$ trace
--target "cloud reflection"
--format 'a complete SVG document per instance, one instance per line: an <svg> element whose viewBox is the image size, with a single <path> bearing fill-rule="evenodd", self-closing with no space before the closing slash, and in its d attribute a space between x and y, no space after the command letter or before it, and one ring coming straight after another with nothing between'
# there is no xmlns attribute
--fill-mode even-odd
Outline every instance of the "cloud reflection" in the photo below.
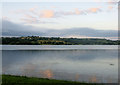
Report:
<svg viewBox="0 0 120 85"><path fill-rule="evenodd" d="M91 50L93 51L85 50L74 51L76 50L72 51L3 51L3 63L4 73L17 75L21 75L28 76L44 78L55 79L67 80L78 81L83 81L88 82L86 81L95 82L102 82L102 79L106 80L106 82L115 82L117 81L115 75L117 75L115 72L117 68L117 63L113 66L112 67L108 64L102 62L108 62L106 61L112 62L116 62L113 60L117 59L114 57L117 57L116 52L117 51L110 50L112 51L100 50ZM109 79L110 77L107 77L107 75L114 77L114 78ZM89 57L88 55L89 53ZM88 71L89 69L89 73ZM98 62L95 62L96 61Z"/></svg>

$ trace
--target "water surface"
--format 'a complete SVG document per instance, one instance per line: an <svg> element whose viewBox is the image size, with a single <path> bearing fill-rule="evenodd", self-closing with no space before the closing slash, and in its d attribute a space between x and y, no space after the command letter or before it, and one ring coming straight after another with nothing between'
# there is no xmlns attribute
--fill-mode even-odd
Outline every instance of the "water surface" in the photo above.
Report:
<svg viewBox="0 0 120 85"><path fill-rule="evenodd" d="M79 81L103 83L116 83L118 78L118 53L117 46L74 46L63 46L65 45L59 46L61 45L57 46L45 45L47 46L21 46L3 46L3 49L5 50L2 51L3 55L3 72L4 74L8 74L21 75L38 77L45 78L49 78L65 80ZM37 47L32 49L31 47Z"/></svg>

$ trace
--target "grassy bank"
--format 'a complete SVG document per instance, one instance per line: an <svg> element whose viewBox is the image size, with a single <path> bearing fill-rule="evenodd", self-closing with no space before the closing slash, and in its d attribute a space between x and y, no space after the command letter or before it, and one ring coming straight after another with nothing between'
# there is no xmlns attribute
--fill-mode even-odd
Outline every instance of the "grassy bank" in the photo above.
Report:
<svg viewBox="0 0 120 85"><path fill-rule="evenodd" d="M53 79L39 78L31 77L21 76L7 75L3 75L2 78L2 85L99 85L97 84L95 84L83 83L71 81L57 80ZM102 84L98 84L100 85L102 85Z"/></svg>

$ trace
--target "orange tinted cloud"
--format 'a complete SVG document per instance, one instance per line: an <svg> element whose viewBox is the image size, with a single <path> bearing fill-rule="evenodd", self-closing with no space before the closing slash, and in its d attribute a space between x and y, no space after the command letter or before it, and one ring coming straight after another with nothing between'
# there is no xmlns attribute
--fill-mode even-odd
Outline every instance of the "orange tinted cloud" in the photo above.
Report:
<svg viewBox="0 0 120 85"><path fill-rule="evenodd" d="M30 15L26 14L24 16L27 18L34 19L32 18L36 18Z"/></svg>
<svg viewBox="0 0 120 85"><path fill-rule="evenodd" d="M58 17L56 18L60 17L74 15L80 15L92 13L96 13L101 11L100 7L96 8L97 7L93 8L90 8L82 10L77 8L73 9L75 10L66 11L62 11L56 10L58 11L54 10L47 9L45 10L41 10L37 8L39 7L36 6L32 8L30 8L27 10L17 10L16 12L19 14L24 14L24 18L20 19L23 21L29 23L34 23L32 22L37 23L44 23L42 24L49 23L55 23L53 22L47 22L44 20L46 18L47 19L54 18ZM43 20L45 21L41 21L42 19L43 18L44 18ZM55 8L54 6L53 8Z"/></svg>
<svg viewBox="0 0 120 85"><path fill-rule="evenodd" d="M39 13L36 12L36 8L39 8L36 6L34 7L29 9L30 12L36 15Z"/></svg>
<svg viewBox="0 0 120 85"><path fill-rule="evenodd" d="M100 11L100 8L91 8L87 10L89 11L88 12L96 13L96 12Z"/></svg>
<svg viewBox="0 0 120 85"><path fill-rule="evenodd" d="M31 11L33 11L37 9L39 7L37 6L33 6L35 7L28 9Z"/></svg>
<svg viewBox="0 0 120 85"><path fill-rule="evenodd" d="M34 23L38 22L37 18L32 16L32 15L25 14L23 18L21 18L21 20L27 23Z"/></svg>
<svg viewBox="0 0 120 85"><path fill-rule="evenodd" d="M2 16L2 19L5 20L11 20L6 16Z"/></svg>
<svg viewBox="0 0 120 85"><path fill-rule="evenodd" d="M35 10L35 8L30 8L30 10L31 12Z"/></svg>
<svg viewBox="0 0 120 85"><path fill-rule="evenodd" d="M53 18L54 16L54 11L52 10L43 10L42 13L41 17L44 18Z"/></svg>
<svg viewBox="0 0 120 85"><path fill-rule="evenodd" d="M110 10L113 9L113 6L108 6L108 10L109 8Z"/></svg>
<svg viewBox="0 0 120 85"><path fill-rule="evenodd" d="M61 12L58 12L54 14L58 14L58 16L67 16L68 15L69 16L69 15L82 15L82 14L85 14L83 10L79 10L78 8L75 8L74 10L71 10L71 11L61 11ZM57 15L56 16L57 16Z"/></svg>
<svg viewBox="0 0 120 85"><path fill-rule="evenodd" d="M113 5L118 3L118 0L109 0L107 3L112 5L113 3Z"/></svg>
<svg viewBox="0 0 120 85"><path fill-rule="evenodd" d="M45 21L42 20L41 22L41 18L38 16L34 17L36 16L25 14L23 18L19 19L28 24L33 24L40 23L38 24L42 23L43 24L50 23L54 24L56 22L53 22L49 21L51 22Z"/></svg>
<svg viewBox="0 0 120 85"><path fill-rule="evenodd" d="M75 14L79 15L81 13L79 9L77 7L75 10Z"/></svg>

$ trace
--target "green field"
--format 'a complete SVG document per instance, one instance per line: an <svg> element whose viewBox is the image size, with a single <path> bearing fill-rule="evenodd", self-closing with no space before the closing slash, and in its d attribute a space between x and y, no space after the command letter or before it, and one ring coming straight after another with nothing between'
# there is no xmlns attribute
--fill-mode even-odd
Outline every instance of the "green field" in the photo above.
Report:
<svg viewBox="0 0 120 85"><path fill-rule="evenodd" d="M41 78L30 77L22 76L8 75L2 75L2 85L103 85L101 84L97 84L87 83L83 83L72 81L58 80L53 79Z"/></svg>

